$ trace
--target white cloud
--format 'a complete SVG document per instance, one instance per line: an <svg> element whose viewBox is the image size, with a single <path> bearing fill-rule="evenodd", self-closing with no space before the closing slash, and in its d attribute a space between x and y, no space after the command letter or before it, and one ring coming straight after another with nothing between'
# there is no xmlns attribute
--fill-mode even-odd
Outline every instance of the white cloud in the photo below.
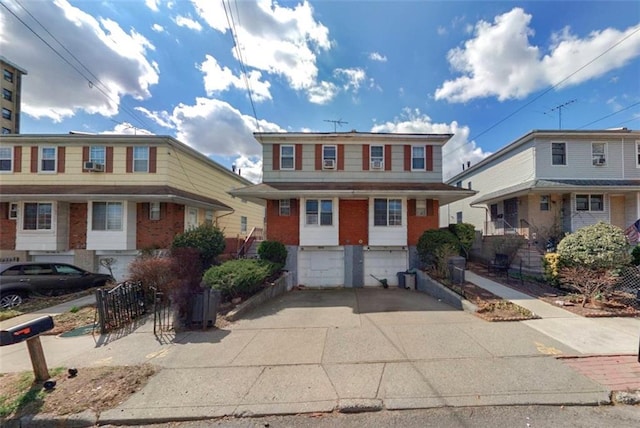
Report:
<svg viewBox="0 0 640 428"><path fill-rule="evenodd" d="M155 12L159 11L159 1L161 0L145 0L145 5L150 9Z"/></svg>
<svg viewBox="0 0 640 428"><path fill-rule="evenodd" d="M249 180L254 183L259 183L262 179L262 161L261 157L254 157L240 156L233 161L233 165L235 165L237 172L243 177Z"/></svg>
<svg viewBox="0 0 640 428"><path fill-rule="evenodd" d="M153 133L145 129L138 128L131 124L127 122L119 123L111 130L100 132L100 134L106 134L127 135L154 135Z"/></svg>
<svg viewBox="0 0 640 428"><path fill-rule="evenodd" d="M194 20L191 18L183 16L178 16L174 18L174 21L178 26L188 28L195 31L199 32L202 31L202 25L198 22Z"/></svg>
<svg viewBox="0 0 640 428"><path fill-rule="evenodd" d="M230 29L227 17L234 22L234 31L244 63L249 67L271 74L284 77L292 89L307 92L310 102L324 101L326 97L318 97L318 88L325 86L318 82L317 54L330 49L331 43L328 36L329 32L325 26L313 18L313 10L307 0L289 9L269 0L261 0L257 2L236 2L232 8L225 13L223 2L214 2L207 0L193 0L194 5L201 18L210 26L218 31L225 33ZM232 49L232 53L238 59L237 49Z"/></svg>
<svg viewBox="0 0 640 428"><path fill-rule="evenodd" d="M449 32L448 31L445 27L441 26L440 25L437 29L437 34L441 36L445 35Z"/></svg>
<svg viewBox="0 0 640 428"><path fill-rule="evenodd" d="M46 117L58 122L82 110L88 113L110 116L118 112L121 97L128 95L138 100L150 97L150 87L159 81L158 67L146 58L147 51L155 49L152 44L133 29L126 32L116 23L107 19L96 19L64 0L54 2L43 2L23 4L36 19L47 24L47 30L82 63L75 62L69 54L64 56L87 77L82 76L20 23L8 14L0 14L0 51L14 62L29 71L23 87L22 108L23 113L38 118ZM28 23L33 22L25 11L7 2L6 6ZM66 54L59 44L42 32L41 36L61 53ZM51 76L56 76L54 85Z"/></svg>
<svg viewBox="0 0 640 428"><path fill-rule="evenodd" d="M339 91L338 87L334 84L330 82L323 81L318 84L308 89L308 93L309 101L313 103L322 105L326 104L332 100L336 96Z"/></svg>
<svg viewBox="0 0 640 428"><path fill-rule="evenodd" d="M470 162L474 164L487 157L490 153L484 152L481 148L476 145L475 141L468 142L470 131L469 126L460 126L456 120L449 123L433 123L430 117L421 113L418 109L413 110L406 108L400 116L391 121L373 126L370 132L409 133L421 133L454 134L452 138L443 146L443 179L446 180L461 172L463 163Z"/></svg>
<svg viewBox="0 0 640 428"><path fill-rule="evenodd" d="M363 69L359 68L354 68L346 69L338 68L334 70L334 76L344 81L343 88L345 91L352 90L354 93L358 91L361 85L367 78L366 73Z"/></svg>
<svg viewBox="0 0 640 428"><path fill-rule="evenodd" d="M382 62L387 62L387 57L377 52L373 52L369 54L369 59L373 61Z"/></svg>
<svg viewBox="0 0 640 428"><path fill-rule="evenodd" d="M562 85L575 85L594 78L621 67L640 54L640 37L631 38L611 49L615 43L639 30L640 25L621 31L614 29L595 31L582 39L571 34L569 28L552 35L548 54L542 56L540 48L529 43L529 38L534 32L529 26L532 17L520 8L514 8L509 12L495 17L494 22L479 21L474 28L474 38L467 40L462 47L458 47L449 51L448 60L452 68L463 76L445 82L435 92L435 99L456 102L466 102L473 99L494 96L501 100L520 99L542 88L557 84L600 54L610 49L606 56L592 63L565 81Z"/></svg>
<svg viewBox="0 0 640 428"><path fill-rule="evenodd" d="M229 68L220 66L215 58L207 54L205 61L200 65L200 69L203 73L205 89L209 96L225 91L232 87L242 91L247 91L243 75L236 76ZM252 95L254 101L259 102L267 100L272 98L270 91L270 83L267 81L261 81L262 72L254 70L249 72L247 76Z"/></svg>
<svg viewBox="0 0 640 428"><path fill-rule="evenodd" d="M158 33L161 33L165 31L164 27L156 23L152 25L152 30Z"/></svg>

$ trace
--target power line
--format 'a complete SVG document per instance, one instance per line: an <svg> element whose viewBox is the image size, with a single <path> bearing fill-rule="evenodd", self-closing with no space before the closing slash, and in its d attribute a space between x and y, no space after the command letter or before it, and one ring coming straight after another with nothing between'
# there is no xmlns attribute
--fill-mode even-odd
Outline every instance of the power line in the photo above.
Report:
<svg viewBox="0 0 640 428"><path fill-rule="evenodd" d="M591 125L595 123L610 117L627 110L638 105L640 105L640 102L636 102L636 103L621 109L617 111L607 115L603 117L588 123L576 129L581 129ZM636 119L631 119L634 120Z"/></svg>

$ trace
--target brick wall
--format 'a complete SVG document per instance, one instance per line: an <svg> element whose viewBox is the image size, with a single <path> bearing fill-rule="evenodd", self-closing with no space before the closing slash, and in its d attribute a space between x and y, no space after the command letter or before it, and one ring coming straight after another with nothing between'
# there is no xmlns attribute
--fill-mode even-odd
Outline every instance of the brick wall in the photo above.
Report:
<svg viewBox="0 0 640 428"><path fill-rule="evenodd" d="M278 241L286 245L299 245L299 200L291 199L291 208L289 216L279 216L279 200L267 200L266 214L267 234L266 239Z"/></svg>
<svg viewBox="0 0 640 428"><path fill-rule="evenodd" d="M0 203L0 249L5 250L15 250L16 233L17 221L8 219L9 209L9 203Z"/></svg>
<svg viewBox="0 0 640 428"><path fill-rule="evenodd" d="M69 203L69 249L86 249L88 207L88 203Z"/></svg>
<svg viewBox="0 0 640 428"><path fill-rule="evenodd" d="M417 245L419 238L425 230L438 229L439 220L438 216L439 208L438 200L427 200L427 216L416 216L416 199L411 199L407 201L407 219L408 227L407 231L408 235L407 239L408 245L412 246Z"/></svg>
<svg viewBox="0 0 640 428"><path fill-rule="evenodd" d="M368 245L368 200L339 200L339 245Z"/></svg>
<svg viewBox="0 0 640 428"><path fill-rule="evenodd" d="M136 247L140 249L169 248L176 235L184 232L184 206L179 204L165 203L160 203L160 220L149 220L149 211L150 205L147 203L137 203Z"/></svg>

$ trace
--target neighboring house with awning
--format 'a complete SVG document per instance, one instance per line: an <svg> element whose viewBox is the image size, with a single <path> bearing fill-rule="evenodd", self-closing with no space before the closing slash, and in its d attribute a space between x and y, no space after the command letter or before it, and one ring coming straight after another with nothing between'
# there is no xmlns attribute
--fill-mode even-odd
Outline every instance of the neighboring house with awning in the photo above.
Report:
<svg viewBox="0 0 640 428"><path fill-rule="evenodd" d="M361 133L353 131L344 133L255 133L255 138L263 146L263 183L232 190L231 194L244 199L266 202L266 238L284 243L288 250L287 269L295 273L297 284L314 287L331 286L359 287L380 285L379 279L385 279L391 285L398 284L397 273L419 266L416 247L419 238L425 230L438 228L439 205L475 195L475 191L453 187L442 183L442 146L451 138L452 134L399 134Z"/></svg>

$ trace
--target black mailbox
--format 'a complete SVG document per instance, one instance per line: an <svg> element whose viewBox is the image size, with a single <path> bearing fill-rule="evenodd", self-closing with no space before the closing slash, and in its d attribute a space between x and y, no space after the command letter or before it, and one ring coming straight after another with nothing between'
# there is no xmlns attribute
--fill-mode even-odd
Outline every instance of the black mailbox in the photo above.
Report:
<svg viewBox="0 0 640 428"><path fill-rule="evenodd" d="M0 330L0 346L15 344L29 339L49 330L53 329L54 325L53 318L50 316L44 316L34 320L17 325L6 330Z"/></svg>

